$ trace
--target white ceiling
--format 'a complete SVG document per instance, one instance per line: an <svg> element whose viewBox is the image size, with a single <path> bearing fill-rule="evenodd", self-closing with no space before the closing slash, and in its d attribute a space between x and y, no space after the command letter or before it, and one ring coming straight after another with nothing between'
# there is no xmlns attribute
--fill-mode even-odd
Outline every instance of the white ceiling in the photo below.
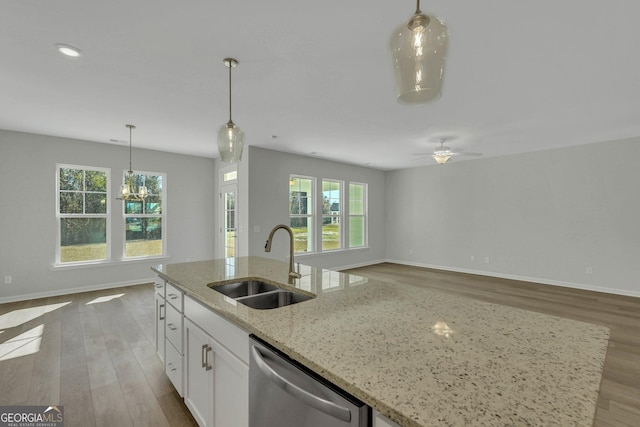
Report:
<svg viewBox="0 0 640 427"><path fill-rule="evenodd" d="M450 36L442 99L423 106L401 106L395 99L389 40L392 30L411 16L416 4L410 0L369 0L299 2L292 0L135 0L3 0L0 15L1 82L0 128L107 143L114 139L128 143L127 123L135 124L133 146L217 158L216 129L228 121L228 70L221 61L230 55L240 62L233 72L233 119L245 132L248 145L365 165L384 170L435 163L430 157L415 155L433 151L440 137L452 137L446 144L452 148L481 153L485 157L640 136L640 57L638 53L640 2L633 0L546 0L532 1L492 0L422 1L422 10L445 20ZM74 59L59 55L53 44L66 43L82 48L84 55Z"/></svg>

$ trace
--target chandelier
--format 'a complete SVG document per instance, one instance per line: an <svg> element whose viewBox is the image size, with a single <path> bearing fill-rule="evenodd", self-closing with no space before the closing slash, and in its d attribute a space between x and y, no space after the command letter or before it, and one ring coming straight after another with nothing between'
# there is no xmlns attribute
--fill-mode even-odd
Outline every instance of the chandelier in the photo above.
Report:
<svg viewBox="0 0 640 427"><path fill-rule="evenodd" d="M121 185L119 195L117 198L118 200L133 201L140 201L145 199L148 195L148 191L146 186L142 185L136 188L136 180L135 175L132 170L132 129L136 129L134 125L128 124L126 126L129 130L130 135L129 148L129 168L124 178L124 183Z"/></svg>

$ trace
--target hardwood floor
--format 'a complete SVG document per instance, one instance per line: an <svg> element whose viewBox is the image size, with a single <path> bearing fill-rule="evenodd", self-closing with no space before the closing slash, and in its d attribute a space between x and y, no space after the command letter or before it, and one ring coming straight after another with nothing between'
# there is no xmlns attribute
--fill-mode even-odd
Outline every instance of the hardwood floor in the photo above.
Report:
<svg viewBox="0 0 640 427"><path fill-rule="evenodd" d="M601 427L640 427L640 298L628 297L518 281L434 270L388 263L348 270L346 272L394 283L401 283L432 288L480 300L607 326L610 330L610 339L606 357L594 426Z"/></svg>
<svg viewBox="0 0 640 427"><path fill-rule="evenodd" d="M193 426L197 425L165 374L161 363L155 354L154 289L152 284L139 285L0 305L0 405L42 405L59 404L64 406L65 426Z"/></svg>
<svg viewBox="0 0 640 427"><path fill-rule="evenodd" d="M139 285L0 305L0 405L64 405L66 426L192 426L196 423L164 373L162 366L154 351L154 290L152 284ZM551 286L384 263L352 270L348 272L393 283L430 287L476 299L603 325L610 327L611 333L594 426L602 427L640 427L640 299Z"/></svg>

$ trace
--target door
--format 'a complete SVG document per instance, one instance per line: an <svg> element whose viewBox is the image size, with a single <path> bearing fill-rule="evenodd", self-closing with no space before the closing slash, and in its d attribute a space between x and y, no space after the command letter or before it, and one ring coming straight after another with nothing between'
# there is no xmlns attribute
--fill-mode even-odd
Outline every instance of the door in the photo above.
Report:
<svg viewBox="0 0 640 427"><path fill-rule="evenodd" d="M227 258L237 257L237 235L236 230L237 219L236 196L237 191L235 183L232 185L226 185L222 186L220 195L222 211L221 214L221 227L222 257Z"/></svg>
<svg viewBox="0 0 640 427"><path fill-rule="evenodd" d="M211 338L191 321L185 318L186 369L185 376L186 379L184 397L185 403L200 426L213 426L213 411L214 407L213 400L213 358L211 342Z"/></svg>
<svg viewBox="0 0 640 427"><path fill-rule="evenodd" d="M220 257L227 258L233 258L238 256L237 237L237 221L238 217L237 204L237 189L238 173L236 164L222 169L219 174L220 205L219 212L219 243Z"/></svg>

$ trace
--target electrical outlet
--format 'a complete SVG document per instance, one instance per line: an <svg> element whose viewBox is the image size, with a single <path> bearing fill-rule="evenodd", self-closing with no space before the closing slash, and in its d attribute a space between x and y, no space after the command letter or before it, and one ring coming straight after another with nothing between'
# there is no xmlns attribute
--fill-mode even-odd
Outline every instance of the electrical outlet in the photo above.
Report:
<svg viewBox="0 0 640 427"><path fill-rule="evenodd" d="M12 282L12 276L8 275L6 275L4 279L5 284L11 284Z"/></svg>
<svg viewBox="0 0 640 427"><path fill-rule="evenodd" d="M485 257L484 261L486 262L484 263L489 263L490 262L490 258L489 257Z"/></svg>
<svg viewBox="0 0 640 427"><path fill-rule="evenodd" d="M593 274L593 268L590 266L586 268L586 274Z"/></svg>
<svg viewBox="0 0 640 427"><path fill-rule="evenodd" d="M473 262L475 262L475 256L473 255L470 256L470 261Z"/></svg>
<svg viewBox="0 0 640 427"><path fill-rule="evenodd" d="M409 249L409 255L413 255L413 249Z"/></svg>

